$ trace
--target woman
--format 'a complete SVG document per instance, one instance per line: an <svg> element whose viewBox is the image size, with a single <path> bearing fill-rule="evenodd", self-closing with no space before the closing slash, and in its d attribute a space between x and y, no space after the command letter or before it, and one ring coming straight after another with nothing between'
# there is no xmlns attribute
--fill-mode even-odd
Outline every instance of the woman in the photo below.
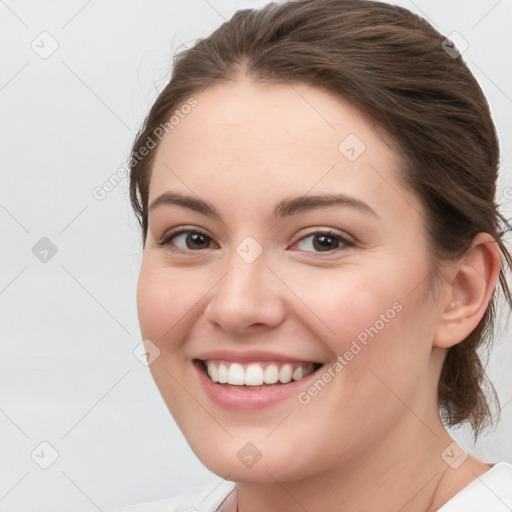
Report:
<svg viewBox="0 0 512 512"><path fill-rule="evenodd" d="M445 429L469 421L476 435L493 419L492 398L482 392L485 373L477 353L493 328L498 286L512 304L502 265L512 261L501 237L508 225L494 204L499 147L486 100L453 44L420 18L399 7L363 0L301 0L236 13L232 19L176 59L172 79L156 100L133 147L131 163L131 198L142 227L144 250L137 292L139 319L153 377L169 409L194 452L209 469L227 481L215 488L191 490L178 497L122 510L291 511L503 511L512 508L512 464L489 464L466 454Z"/></svg>

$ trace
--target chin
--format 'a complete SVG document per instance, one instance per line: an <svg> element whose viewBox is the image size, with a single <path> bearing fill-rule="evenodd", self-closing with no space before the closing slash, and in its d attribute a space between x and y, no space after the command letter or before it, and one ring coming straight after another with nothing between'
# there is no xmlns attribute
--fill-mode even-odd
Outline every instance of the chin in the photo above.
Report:
<svg viewBox="0 0 512 512"><path fill-rule="evenodd" d="M222 445L214 440L205 447L203 438L198 444L189 439L189 444L196 455L206 468L220 477L229 481L270 483L297 480L311 476L311 469L312 465L307 463L307 460L297 461L297 449L277 449L274 443L242 441L235 438L231 438Z"/></svg>

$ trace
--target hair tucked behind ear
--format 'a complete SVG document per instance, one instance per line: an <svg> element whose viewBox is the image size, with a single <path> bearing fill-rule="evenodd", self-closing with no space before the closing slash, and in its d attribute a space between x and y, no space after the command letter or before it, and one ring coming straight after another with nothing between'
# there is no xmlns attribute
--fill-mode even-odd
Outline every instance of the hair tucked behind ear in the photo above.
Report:
<svg viewBox="0 0 512 512"><path fill-rule="evenodd" d="M456 258L465 253L477 233L486 232L493 236L501 251L504 263L510 269L511 257L502 240L503 232L510 229L508 222L498 211L495 199L499 154L497 138L487 102L478 84L460 57L453 58L443 48L444 37L424 20L402 8L368 0L299 0L280 4L270 4L260 10L241 10L210 35L176 56L172 77L154 104L134 143L131 162L131 202L142 227L143 243L146 239L149 180L156 147L143 159L134 158L159 127L166 123L173 112L191 97L215 83L233 80L243 74L255 81L275 83L306 83L329 91L349 101L376 119L395 141L403 160L402 178L423 202L431 250L435 259ZM476 435L493 416L483 388L486 376L477 350L490 341L494 323L497 297L495 292L491 302L478 326L466 340L449 349L441 374L438 393L439 405L445 422L450 426L469 421ZM503 268L498 282L510 306L512 299ZM489 399L496 397L492 384L487 381L490 391Z"/></svg>

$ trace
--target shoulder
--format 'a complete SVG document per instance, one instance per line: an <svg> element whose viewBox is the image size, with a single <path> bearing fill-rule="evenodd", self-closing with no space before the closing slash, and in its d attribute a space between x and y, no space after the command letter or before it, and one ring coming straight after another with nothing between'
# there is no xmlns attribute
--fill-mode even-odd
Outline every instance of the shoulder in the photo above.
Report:
<svg viewBox="0 0 512 512"><path fill-rule="evenodd" d="M224 481L219 484L210 486L191 489L186 491L181 494L161 500L132 505L116 509L110 512L214 512L226 497L232 492L235 487L235 482Z"/></svg>
<svg viewBox="0 0 512 512"><path fill-rule="evenodd" d="M512 509L512 464L505 462L499 462L485 473L473 481L438 510L438 512L510 512Z"/></svg>

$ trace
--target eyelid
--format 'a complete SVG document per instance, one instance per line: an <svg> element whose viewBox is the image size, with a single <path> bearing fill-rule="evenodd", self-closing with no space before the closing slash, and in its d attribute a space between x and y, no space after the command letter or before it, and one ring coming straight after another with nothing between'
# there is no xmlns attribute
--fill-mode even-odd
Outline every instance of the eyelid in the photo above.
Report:
<svg viewBox="0 0 512 512"><path fill-rule="evenodd" d="M351 246L357 244L358 242L356 238L346 233L337 231L332 228L311 228L314 230L301 235L298 239L294 244L311 236L317 234L324 234L332 236L338 238L346 244Z"/></svg>

